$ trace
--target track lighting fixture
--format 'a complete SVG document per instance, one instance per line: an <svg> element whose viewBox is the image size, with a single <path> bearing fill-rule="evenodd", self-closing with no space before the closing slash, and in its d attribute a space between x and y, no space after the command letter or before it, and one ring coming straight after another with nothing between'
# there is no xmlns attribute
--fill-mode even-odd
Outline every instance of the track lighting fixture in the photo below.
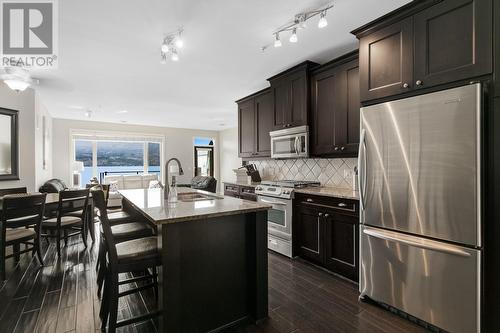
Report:
<svg viewBox="0 0 500 333"><path fill-rule="evenodd" d="M181 36L183 32L183 28L180 28L174 32L165 35L161 46L160 63L165 65L167 62L167 57L168 57L175 62L179 60L179 56L178 51L180 49L184 46L184 42Z"/></svg>
<svg viewBox="0 0 500 333"><path fill-rule="evenodd" d="M282 46L280 38L280 33L285 32L291 32L289 39L290 43L298 43L297 29L304 29L307 27L306 22L310 19L318 15L320 17L317 25L319 29L325 28L328 24L326 17L327 11L333 7L333 2L325 7L319 9L301 13L297 14L292 21L284 25L273 33L274 37L274 47L276 48ZM264 52L271 44L268 44L261 47L261 50Z"/></svg>
<svg viewBox="0 0 500 333"><path fill-rule="evenodd" d="M279 33L276 33L275 36L274 47L281 47L282 45L279 35Z"/></svg>
<svg viewBox="0 0 500 333"><path fill-rule="evenodd" d="M318 22L318 28L322 29L323 28L327 26L328 24L326 17L326 10L322 12L321 12L319 21Z"/></svg>
<svg viewBox="0 0 500 333"><path fill-rule="evenodd" d="M297 43L298 41L297 32L297 28L293 28L292 33L289 39L290 42L293 43Z"/></svg>

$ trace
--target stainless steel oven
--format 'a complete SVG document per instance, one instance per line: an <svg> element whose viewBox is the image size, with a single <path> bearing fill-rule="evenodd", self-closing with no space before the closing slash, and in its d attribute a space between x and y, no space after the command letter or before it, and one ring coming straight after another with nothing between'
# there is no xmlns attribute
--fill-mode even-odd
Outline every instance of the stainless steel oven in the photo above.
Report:
<svg viewBox="0 0 500 333"><path fill-rule="evenodd" d="M272 208L268 212L268 248L287 256L292 257L292 248L291 244L292 238L292 199L287 199L277 198L259 195L258 198L258 202L260 202L272 205Z"/></svg>
<svg viewBox="0 0 500 333"><path fill-rule="evenodd" d="M270 132L271 140L271 158L307 158L309 155L309 133L308 126L300 126L296 127L290 128Z"/></svg>

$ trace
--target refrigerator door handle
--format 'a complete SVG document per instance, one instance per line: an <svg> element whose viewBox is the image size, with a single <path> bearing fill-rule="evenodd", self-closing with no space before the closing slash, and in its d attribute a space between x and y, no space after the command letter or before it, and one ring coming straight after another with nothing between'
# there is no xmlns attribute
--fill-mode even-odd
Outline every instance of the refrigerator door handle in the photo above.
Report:
<svg viewBox="0 0 500 333"><path fill-rule="evenodd" d="M436 251L459 256L464 257L471 257L471 254L455 246L443 243L437 241L427 240L404 234L398 235L398 233L383 230L379 230L372 228L366 227L363 229L363 233L369 236L382 239L396 242L429 250Z"/></svg>
<svg viewBox="0 0 500 333"><path fill-rule="evenodd" d="M360 206L363 211L365 207L364 197L366 190L366 144L365 142L366 130L362 128L360 135L360 140L358 156L358 179Z"/></svg>

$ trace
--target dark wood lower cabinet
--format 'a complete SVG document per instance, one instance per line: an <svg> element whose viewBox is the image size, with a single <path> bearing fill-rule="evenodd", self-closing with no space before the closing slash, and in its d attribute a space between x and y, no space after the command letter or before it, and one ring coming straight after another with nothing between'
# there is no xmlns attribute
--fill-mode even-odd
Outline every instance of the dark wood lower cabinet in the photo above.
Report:
<svg viewBox="0 0 500 333"><path fill-rule="evenodd" d="M294 234L294 254L314 263L322 266L333 272L343 276L353 281L358 282L358 269L359 255L358 250L359 224L358 202L354 200L344 200L336 198L331 198L311 196L298 196L294 202L293 226Z"/></svg>
<svg viewBox="0 0 500 333"><path fill-rule="evenodd" d="M321 230L323 223L317 210L302 206L299 206L297 210L297 223L298 229L295 229L298 235L299 243L298 250L300 256L316 263L322 264L323 256L322 246L320 238Z"/></svg>
<svg viewBox="0 0 500 333"><path fill-rule="evenodd" d="M251 186L247 186L229 183L225 183L224 186L224 195L247 200L253 201L257 201L257 197L255 193L255 187Z"/></svg>
<svg viewBox="0 0 500 333"><path fill-rule="evenodd" d="M330 270L348 278L354 281L358 281L358 236L359 224L357 219L347 216L339 214L335 214L330 216L325 217L325 251L324 266Z"/></svg>

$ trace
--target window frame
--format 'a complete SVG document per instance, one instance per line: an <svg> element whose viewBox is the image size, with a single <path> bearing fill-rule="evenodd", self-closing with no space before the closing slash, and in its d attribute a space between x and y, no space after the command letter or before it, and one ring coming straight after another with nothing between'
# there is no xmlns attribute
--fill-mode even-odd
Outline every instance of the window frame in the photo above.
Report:
<svg viewBox="0 0 500 333"><path fill-rule="evenodd" d="M75 144L77 140L86 140L92 142L92 177L99 177L97 161L97 142L101 141L116 142L139 142L143 143L143 173L146 174L149 172L149 168L148 143L156 143L160 145L160 162L159 179L163 179L163 168L161 167L164 163L165 155L165 136L161 135L156 135L137 133L106 131L98 131L80 130L70 129L69 146L70 150L69 154L70 158L69 165L69 179L72 179L73 171L71 166L76 157L76 153Z"/></svg>

